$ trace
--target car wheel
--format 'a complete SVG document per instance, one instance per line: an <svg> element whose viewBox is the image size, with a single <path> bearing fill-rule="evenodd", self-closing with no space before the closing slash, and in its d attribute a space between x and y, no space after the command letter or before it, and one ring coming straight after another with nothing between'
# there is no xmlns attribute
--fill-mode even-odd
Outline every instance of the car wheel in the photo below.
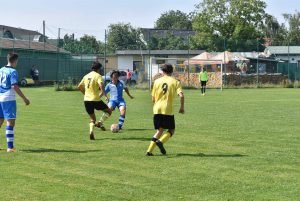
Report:
<svg viewBox="0 0 300 201"><path fill-rule="evenodd" d="M136 85L136 81L135 80L131 80L130 83L132 85Z"/></svg>
<svg viewBox="0 0 300 201"><path fill-rule="evenodd" d="M22 79L20 82L21 86L25 87L26 85L27 87L27 83L28 84L26 79Z"/></svg>

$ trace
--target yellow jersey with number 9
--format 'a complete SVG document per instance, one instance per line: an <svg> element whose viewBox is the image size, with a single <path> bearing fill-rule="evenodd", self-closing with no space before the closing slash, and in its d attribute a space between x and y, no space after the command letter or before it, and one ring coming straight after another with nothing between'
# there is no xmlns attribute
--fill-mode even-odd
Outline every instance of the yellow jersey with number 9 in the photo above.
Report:
<svg viewBox="0 0 300 201"><path fill-rule="evenodd" d="M173 109L174 105L174 98L179 94L182 92L182 88L180 82L174 78L166 75L162 77L156 80L155 80L152 91L152 97L154 97L154 103L153 110L154 114L173 115L174 115Z"/></svg>
<svg viewBox="0 0 300 201"><path fill-rule="evenodd" d="M81 81L78 86L84 86L85 88L84 102L85 101L99 101L101 100L99 95L101 92L100 87L98 86L102 84L102 76L98 73L94 71L93 71L85 75Z"/></svg>

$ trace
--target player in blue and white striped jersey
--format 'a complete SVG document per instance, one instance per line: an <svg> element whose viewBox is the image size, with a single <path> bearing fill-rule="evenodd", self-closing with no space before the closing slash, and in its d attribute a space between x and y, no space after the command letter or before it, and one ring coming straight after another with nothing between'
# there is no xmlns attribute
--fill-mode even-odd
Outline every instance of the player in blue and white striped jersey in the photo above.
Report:
<svg viewBox="0 0 300 201"><path fill-rule="evenodd" d="M7 143L8 147L7 148L7 152L16 152L14 145L14 128L15 124L17 107L16 104L16 93L22 98L26 105L30 105L30 102L21 91L18 86L18 74L15 69L17 65L18 61L18 55L15 53L8 53L7 58L8 64L0 69L0 128L6 119L7 120L6 133Z"/></svg>
<svg viewBox="0 0 300 201"><path fill-rule="evenodd" d="M109 99L108 106L111 110L115 110L116 107L118 107L120 112L119 123L118 122L119 128L120 129L122 129L123 124L124 124L126 112L126 103L123 97L123 91L124 89L126 93L131 99L135 98L129 93L129 88L125 85L123 81L119 80L120 75L120 71L112 71L111 75L111 82L106 85L105 90L105 94L110 93L110 97ZM103 114L100 121L103 125L103 123L109 116L108 114L104 113Z"/></svg>

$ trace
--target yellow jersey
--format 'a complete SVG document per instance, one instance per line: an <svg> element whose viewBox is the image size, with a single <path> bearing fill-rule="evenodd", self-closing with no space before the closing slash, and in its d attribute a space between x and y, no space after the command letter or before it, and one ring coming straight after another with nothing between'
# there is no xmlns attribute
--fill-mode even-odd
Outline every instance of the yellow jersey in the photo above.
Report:
<svg viewBox="0 0 300 201"><path fill-rule="evenodd" d="M102 76L98 73L94 71L93 71L85 75L81 81L78 86L84 86L85 88L84 101L99 101L101 100L99 94L100 96L101 91L99 87L102 83Z"/></svg>
<svg viewBox="0 0 300 201"><path fill-rule="evenodd" d="M164 76L162 77L156 80L155 80L152 91L152 97L154 97L154 103L153 110L154 114L173 115L174 115L173 108L174 102L174 98L179 94L182 92L182 88L180 82L174 78L170 76Z"/></svg>

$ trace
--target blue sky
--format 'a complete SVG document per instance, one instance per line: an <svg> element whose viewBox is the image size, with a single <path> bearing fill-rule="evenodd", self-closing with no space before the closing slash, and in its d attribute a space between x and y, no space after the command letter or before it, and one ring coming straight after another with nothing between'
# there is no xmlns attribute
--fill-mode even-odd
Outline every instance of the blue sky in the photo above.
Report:
<svg viewBox="0 0 300 201"><path fill-rule="evenodd" d="M0 24L5 25L35 30L42 32L42 21L45 20L47 25L46 34L52 38L57 37L57 27L63 28L62 35L74 32L77 37L85 33L93 35L102 40L104 35L104 31L110 23L129 22L135 27L153 27L156 19L164 12L171 10L181 10L188 13L194 10L194 5L200 2L200 0L59 0L10 0L1 2L0 20ZM300 4L295 2L299 0L266 0L267 5L267 12L277 17L280 22L283 22L282 13L293 13L297 10L300 11ZM14 6L11 10L7 8Z"/></svg>

